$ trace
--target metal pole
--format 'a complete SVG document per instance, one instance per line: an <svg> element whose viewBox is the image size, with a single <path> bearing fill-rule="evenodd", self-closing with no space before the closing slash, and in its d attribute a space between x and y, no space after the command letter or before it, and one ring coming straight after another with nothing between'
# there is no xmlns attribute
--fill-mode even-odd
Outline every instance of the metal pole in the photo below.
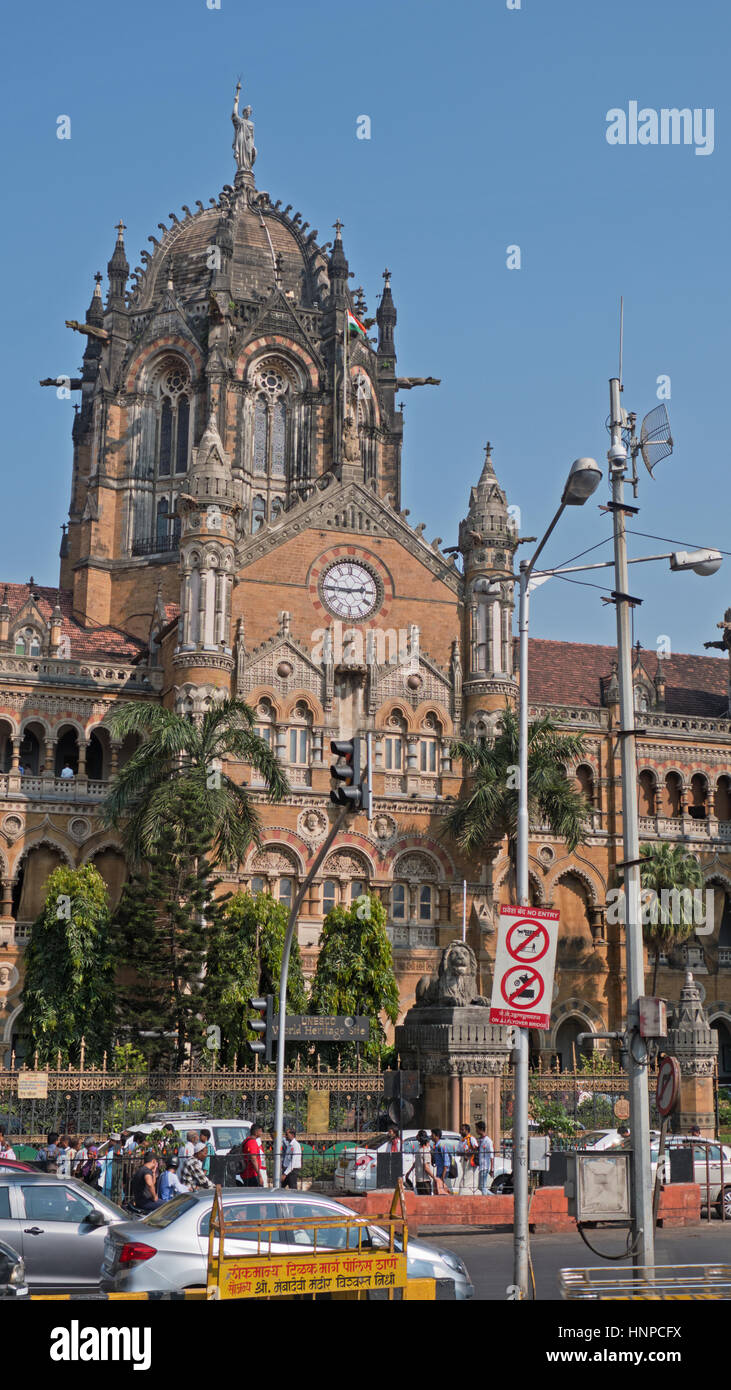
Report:
<svg viewBox="0 0 731 1390"><path fill-rule="evenodd" d="M309 888L322 862L346 819L348 808L344 807L339 813L293 901L289 917L283 950L279 986L279 1027L277 1045L275 1103L275 1143L273 1184L276 1189L281 1186L281 1154L283 1133L284 1073L287 1011L286 1007L289 960L300 907Z"/></svg>
<svg viewBox="0 0 731 1390"><path fill-rule="evenodd" d="M529 1176L528 1163L529 1089L529 1041L526 1029L517 1028L514 1055L513 1178L514 1204L514 1263L513 1282L519 1290L522 1300L528 1297L529 1263ZM529 821L528 808L528 676L529 582L531 566L525 561L520 565L519 586L519 763L517 841L517 892L519 905L527 905L529 900L528 856Z"/></svg>
<svg viewBox="0 0 731 1390"><path fill-rule="evenodd" d="M624 876L626 911L627 1065L629 1078L630 1126L633 1153L631 1203L634 1265L654 1266L654 1236L651 1181L650 1130L647 1049L639 1034L639 997L644 994L644 951L640 905L639 835L630 616L624 497L626 454L622 441L620 382L614 377L610 382L611 447L608 455L612 488L620 723Z"/></svg>
<svg viewBox="0 0 731 1390"><path fill-rule="evenodd" d="M466 919L467 883L466 879L463 879L463 894L462 917L462 941L466 943Z"/></svg>

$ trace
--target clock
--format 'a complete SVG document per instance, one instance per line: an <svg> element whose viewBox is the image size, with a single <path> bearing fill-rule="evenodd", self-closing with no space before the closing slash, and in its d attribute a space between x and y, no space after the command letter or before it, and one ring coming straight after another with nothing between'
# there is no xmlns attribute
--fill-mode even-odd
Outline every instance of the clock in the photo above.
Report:
<svg viewBox="0 0 731 1390"><path fill-rule="evenodd" d="M336 617L350 621L358 621L367 617L378 607L381 597L379 583L371 571L362 563L348 560L337 561L328 567L320 582L322 598L327 607Z"/></svg>

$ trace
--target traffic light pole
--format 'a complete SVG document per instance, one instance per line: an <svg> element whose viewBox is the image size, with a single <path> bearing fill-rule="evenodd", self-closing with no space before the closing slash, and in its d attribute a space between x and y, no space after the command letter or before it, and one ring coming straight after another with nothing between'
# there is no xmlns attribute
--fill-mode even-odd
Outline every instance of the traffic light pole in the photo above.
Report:
<svg viewBox="0 0 731 1390"><path fill-rule="evenodd" d="M342 807L296 895L291 908L283 949L279 987L279 1026L277 1044L275 1104L274 1174L273 1179L275 1188L279 1188L281 1184L284 1096L284 1073L286 1034L288 972L291 950L301 905L325 857L349 814L349 807Z"/></svg>

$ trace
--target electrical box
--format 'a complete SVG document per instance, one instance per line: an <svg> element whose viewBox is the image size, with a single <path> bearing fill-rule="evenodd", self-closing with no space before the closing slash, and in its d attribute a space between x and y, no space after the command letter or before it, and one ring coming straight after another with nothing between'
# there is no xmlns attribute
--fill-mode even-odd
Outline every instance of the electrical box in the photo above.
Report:
<svg viewBox="0 0 731 1390"><path fill-rule="evenodd" d="M528 1165L530 1171L539 1171L544 1172L548 1171L550 1164L551 1145L549 1136L535 1136L528 1139Z"/></svg>
<svg viewBox="0 0 731 1390"><path fill-rule="evenodd" d="M574 1216L578 1222L604 1221L627 1222L630 1218L630 1151L624 1150L620 1152L594 1151L575 1151L568 1154L567 1175L565 1190L568 1201L569 1214Z"/></svg>
<svg viewBox="0 0 731 1390"><path fill-rule="evenodd" d="M650 1039L658 1039L667 1037L668 1026L667 1017L667 1001L660 998L643 996L638 999L639 1011L639 1026L641 1038Z"/></svg>

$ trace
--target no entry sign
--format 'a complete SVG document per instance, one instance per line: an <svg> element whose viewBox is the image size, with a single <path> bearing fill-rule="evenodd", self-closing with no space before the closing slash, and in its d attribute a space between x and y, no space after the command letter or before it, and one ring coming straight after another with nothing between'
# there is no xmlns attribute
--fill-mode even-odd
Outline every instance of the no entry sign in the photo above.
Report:
<svg viewBox="0 0 731 1390"><path fill-rule="evenodd" d="M527 907L502 906L500 915L489 1022L546 1031L550 1026L550 1013L560 916L557 910Z"/></svg>

